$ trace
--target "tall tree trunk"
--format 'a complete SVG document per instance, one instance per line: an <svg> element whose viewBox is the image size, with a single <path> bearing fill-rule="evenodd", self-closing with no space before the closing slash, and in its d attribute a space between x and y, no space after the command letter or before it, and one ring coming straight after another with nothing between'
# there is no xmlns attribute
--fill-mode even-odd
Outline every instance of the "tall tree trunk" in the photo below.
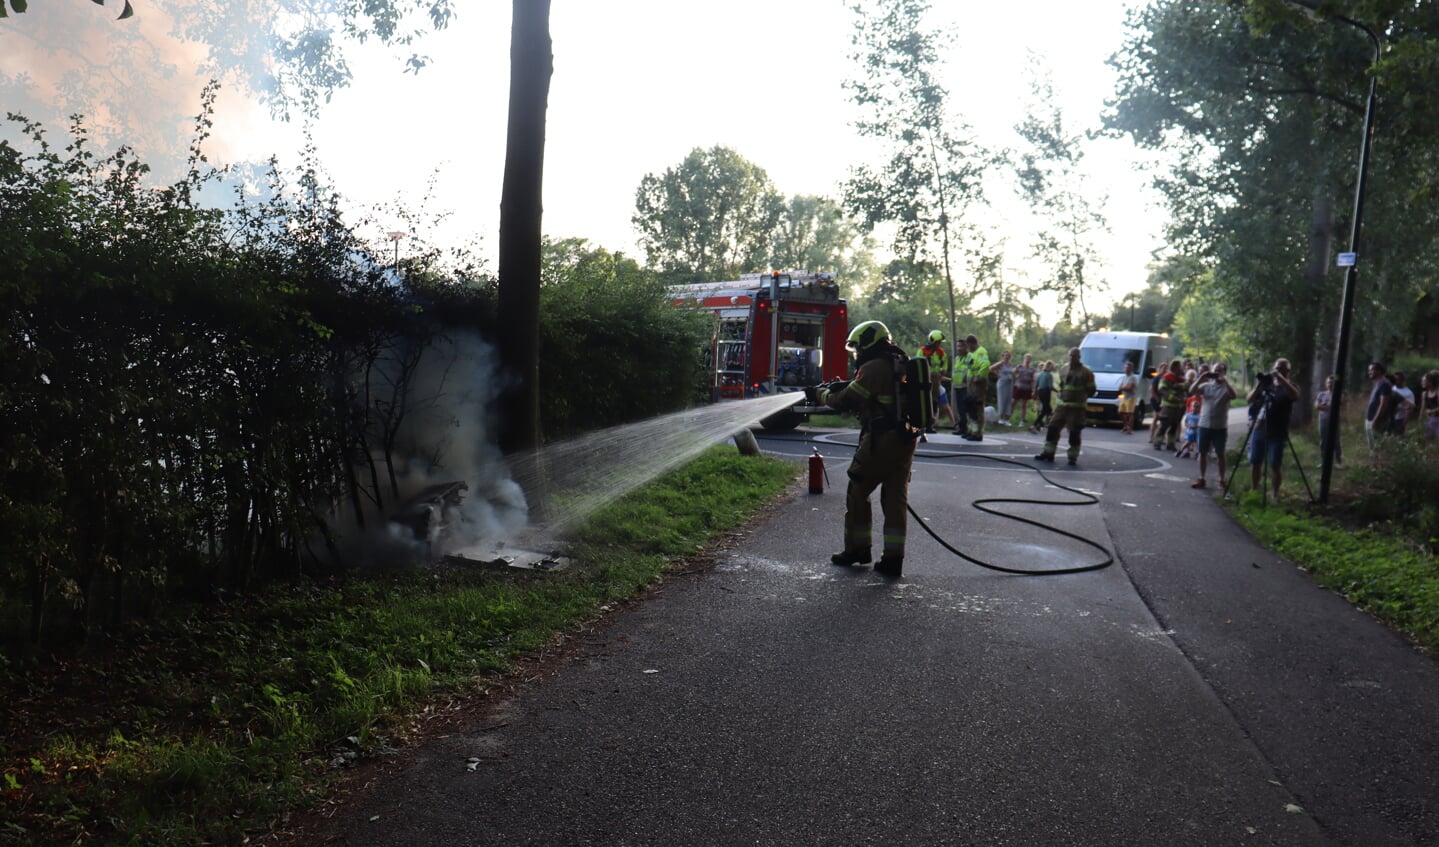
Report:
<svg viewBox="0 0 1439 847"><path fill-rule="evenodd" d="M501 327L501 355L509 374L517 379L508 391L507 420L501 434L501 446L508 452L532 448L539 444L538 363L539 294L541 259L543 158L548 90L552 71L552 49L548 26L550 0L513 0L510 92L506 157L500 217L499 306L503 319Z"/></svg>
<svg viewBox="0 0 1439 847"><path fill-rule="evenodd" d="M500 446L507 454L531 451L539 446L539 304L541 261L543 161L548 90L553 69L552 44L548 27L550 0L513 0L510 91L506 161L501 201L499 267L500 355L510 382L503 395L505 416L501 423ZM532 508L543 502L542 491L525 491Z"/></svg>

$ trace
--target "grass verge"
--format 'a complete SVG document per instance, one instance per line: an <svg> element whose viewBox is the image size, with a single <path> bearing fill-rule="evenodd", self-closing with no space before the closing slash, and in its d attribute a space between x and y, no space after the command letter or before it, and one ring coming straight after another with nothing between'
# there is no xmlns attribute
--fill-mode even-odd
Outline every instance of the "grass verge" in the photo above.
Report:
<svg viewBox="0 0 1439 847"><path fill-rule="evenodd" d="M1233 514L1266 547L1304 567L1319 583L1346 597L1354 605L1369 612L1407 636L1430 655L1439 655L1439 564L1432 555L1382 528L1356 529L1322 516L1280 506L1262 504L1257 495L1245 494L1232 509Z"/></svg>
<svg viewBox="0 0 1439 847"><path fill-rule="evenodd" d="M741 457L731 448L718 448L603 508L575 533L570 570L546 575L445 570L379 574L331 585L296 585L171 616L77 658L55 660L42 668L10 669L0 680L8 708L1 741L0 842L29 845L94 844L168 845L240 842L322 791L355 759L401 744L415 730L417 714L503 678L518 658L540 650L614 601L629 599L661 577L672 562L694 553L748 518L795 479L799 466L769 457Z"/></svg>
<svg viewBox="0 0 1439 847"><path fill-rule="evenodd" d="M1362 429L1345 430L1346 465L1333 471L1328 505L1310 504L1305 479L1295 472L1296 459L1316 497L1318 493L1319 450L1312 432L1298 432L1292 440L1295 450L1286 459L1281 501L1266 501L1249 489L1247 459L1235 477L1235 489L1246 491L1227 506L1235 517L1268 548L1304 567L1314 579L1400 632L1431 656L1439 656L1439 547L1435 529L1435 503L1439 501L1439 444L1425 443L1412 436L1383 442L1373 454L1366 448Z"/></svg>

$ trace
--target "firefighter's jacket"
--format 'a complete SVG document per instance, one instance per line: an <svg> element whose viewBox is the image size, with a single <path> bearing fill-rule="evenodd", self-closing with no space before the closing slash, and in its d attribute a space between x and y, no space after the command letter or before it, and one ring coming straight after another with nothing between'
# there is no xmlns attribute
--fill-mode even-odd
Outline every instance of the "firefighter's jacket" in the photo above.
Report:
<svg viewBox="0 0 1439 847"><path fill-rule="evenodd" d="M903 375L902 353L898 356L879 355L862 364L855 378L843 389L823 393L821 402L837 410L856 414L861 424L862 433L878 433L899 431L907 427L902 423L899 405L899 382Z"/></svg>
<svg viewBox="0 0 1439 847"><path fill-rule="evenodd" d="M1182 409L1186 404L1188 389L1186 381L1171 372L1164 375L1160 383L1161 405L1163 409Z"/></svg>
<svg viewBox="0 0 1439 847"><path fill-rule="evenodd" d="M1088 399L1096 393L1096 380L1093 371L1083 364L1067 363L1060 368L1058 380L1058 407L1083 407Z"/></svg>

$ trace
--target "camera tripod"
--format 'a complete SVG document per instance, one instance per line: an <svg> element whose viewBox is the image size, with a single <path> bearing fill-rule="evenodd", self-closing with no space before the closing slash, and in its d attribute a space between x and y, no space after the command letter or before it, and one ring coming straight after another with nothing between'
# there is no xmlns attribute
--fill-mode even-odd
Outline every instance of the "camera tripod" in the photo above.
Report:
<svg viewBox="0 0 1439 847"><path fill-rule="evenodd" d="M1251 421L1245 437L1238 450L1238 460L1231 469L1229 479L1225 486L1224 499L1229 499L1233 490L1233 482L1241 464L1248 460L1247 448L1257 425L1267 419L1271 401L1266 400L1259 414ZM1311 502L1315 502L1315 496L1304 473L1302 464L1290 439L1286 435L1285 442ZM1265 455L1260 457L1263 465L1259 489L1263 503L1268 501L1270 465L1268 458L1268 444L1265 444Z"/></svg>

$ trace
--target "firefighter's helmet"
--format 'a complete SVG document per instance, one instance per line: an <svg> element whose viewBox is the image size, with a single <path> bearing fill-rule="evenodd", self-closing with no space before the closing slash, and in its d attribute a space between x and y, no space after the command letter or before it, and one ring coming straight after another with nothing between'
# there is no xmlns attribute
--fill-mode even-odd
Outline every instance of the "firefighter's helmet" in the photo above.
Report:
<svg viewBox="0 0 1439 847"><path fill-rule="evenodd" d="M929 333L928 338L931 345L943 342L946 340L945 333L941 330L934 330Z"/></svg>
<svg viewBox="0 0 1439 847"><path fill-rule="evenodd" d="M861 323L853 329L848 338L846 346L856 352L864 352L880 342L890 339L890 331L882 322L874 320Z"/></svg>

